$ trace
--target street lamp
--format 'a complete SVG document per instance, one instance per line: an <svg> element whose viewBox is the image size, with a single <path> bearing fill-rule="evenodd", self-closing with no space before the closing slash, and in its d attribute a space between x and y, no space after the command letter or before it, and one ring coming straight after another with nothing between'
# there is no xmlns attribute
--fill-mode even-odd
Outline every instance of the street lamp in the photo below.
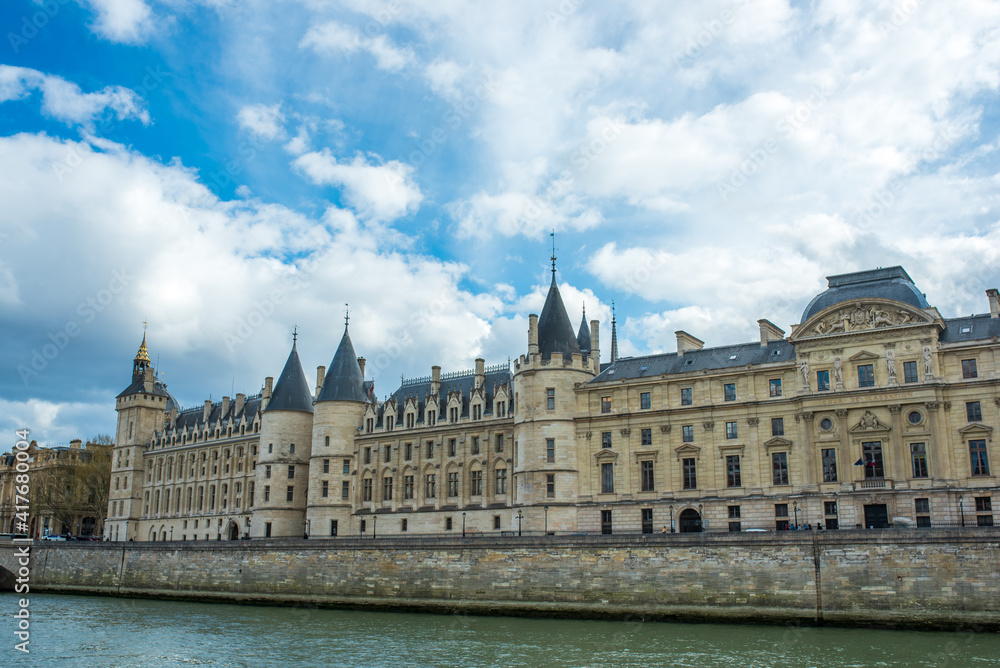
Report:
<svg viewBox="0 0 1000 668"><path fill-rule="evenodd" d="M520 537L522 534L521 525L523 514L521 510L519 509L517 514L518 524L518 536Z"/></svg>
<svg viewBox="0 0 1000 668"><path fill-rule="evenodd" d="M546 504L544 507L543 505L544 513L544 533L547 534L547 517L548 507Z"/></svg>
<svg viewBox="0 0 1000 668"><path fill-rule="evenodd" d="M463 524L462 533L462 537L465 538L466 536L466 512L462 513Z"/></svg>
<svg viewBox="0 0 1000 668"><path fill-rule="evenodd" d="M798 513L797 501L793 501L794 520L795 528L799 527L798 526L797 512Z"/></svg>
<svg viewBox="0 0 1000 668"><path fill-rule="evenodd" d="M373 537L373 541L376 537L377 527L377 516L373 516L373 531L372 533Z"/></svg>
<svg viewBox="0 0 1000 668"><path fill-rule="evenodd" d="M960 495L958 500L960 508L961 516L961 525L964 529L965 526L964 511L964 498Z"/></svg>
<svg viewBox="0 0 1000 668"><path fill-rule="evenodd" d="M837 524L836 528L839 529L839 502L838 495L835 491L833 495L834 497L834 507L836 518Z"/></svg>
<svg viewBox="0 0 1000 668"><path fill-rule="evenodd" d="M670 533L674 533L674 508L672 504L669 506L670 522Z"/></svg>
<svg viewBox="0 0 1000 668"><path fill-rule="evenodd" d="M173 527L172 525L170 528L170 539L172 542L172 537Z"/></svg>
<svg viewBox="0 0 1000 668"><path fill-rule="evenodd" d="M698 530L700 531L704 528L703 523L703 504L698 504L698 516L699 516L698 520L699 526Z"/></svg>

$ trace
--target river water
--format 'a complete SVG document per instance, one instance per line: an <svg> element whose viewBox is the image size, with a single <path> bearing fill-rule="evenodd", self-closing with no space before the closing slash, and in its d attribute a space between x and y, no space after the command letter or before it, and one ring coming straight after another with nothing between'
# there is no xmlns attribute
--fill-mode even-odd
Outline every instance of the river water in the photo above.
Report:
<svg viewBox="0 0 1000 668"><path fill-rule="evenodd" d="M322 610L41 594L30 596L31 632L28 656L14 650L12 614L16 608L16 596L3 594L1 666L126 668L141 667L380 667L384 666L483 667L586 667L641 668L663 666L739 668L781 666L851 667L870 666L931 666L965 668L1000 665L1000 633L893 631L783 626L584 621Z"/></svg>

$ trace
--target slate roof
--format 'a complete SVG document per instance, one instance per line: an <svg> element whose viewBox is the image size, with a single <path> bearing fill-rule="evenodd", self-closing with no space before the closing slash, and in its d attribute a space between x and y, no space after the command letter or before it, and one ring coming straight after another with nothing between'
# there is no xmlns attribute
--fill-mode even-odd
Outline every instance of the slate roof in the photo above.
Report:
<svg viewBox="0 0 1000 668"><path fill-rule="evenodd" d="M740 369L748 364L757 365L772 363L789 362L795 360L795 351L793 346L787 339L769 341L766 347L757 342L697 350L687 350L681 357L674 353L667 353L637 357L620 358L615 362L602 366L602 372L588 383L590 384L614 381L623 378L633 379L647 377L655 377L661 374L678 374L704 370Z"/></svg>
<svg viewBox="0 0 1000 668"><path fill-rule="evenodd" d="M552 354L562 354L567 361L572 353L580 353L581 351L567 314L556 283L554 270L549 291L538 322L538 335L539 351L544 361L550 359Z"/></svg>
<svg viewBox="0 0 1000 668"><path fill-rule="evenodd" d="M912 280L901 266L890 267L838 275L828 277L828 289L813 298L805 308L800 322L804 323L807 319L826 308L839 303L856 301L873 298L881 298L897 300L920 309L930 308L925 295L919 291Z"/></svg>
<svg viewBox="0 0 1000 668"><path fill-rule="evenodd" d="M586 315L584 310L582 317L580 327L577 334L577 342L581 352L586 354L590 352L592 343L589 326L586 321Z"/></svg>
<svg viewBox="0 0 1000 668"><path fill-rule="evenodd" d="M259 394L247 398L241 411L237 414L235 400L230 400L228 410L223 414L221 401L213 403L209 414L208 423L213 424L220 419L224 425L230 417L234 424L238 424L241 418L245 416L247 424L252 424L256 415L260 412L262 399ZM205 424L203 405L192 408L185 409L178 414L175 423L175 428L179 431L189 428L199 427Z"/></svg>
<svg viewBox="0 0 1000 668"><path fill-rule="evenodd" d="M442 379L440 387L439 419L445 419L449 392L461 391L462 402L460 417L469 417L471 395L475 378L473 370L462 374L449 375ZM418 424L423 422L426 402L431 392L431 380L427 378L414 382L406 382L389 397L396 400L398 415L402 416L406 398L416 397L418 401L418 409L416 419ZM494 387L508 385L513 377L508 367L501 370L489 370L484 375L484 392L485 404L483 408L483 415L493 415ZM379 424L381 424L385 403L379 407ZM508 403L508 412L514 408Z"/></svg>
<svg viewBox="0 0 1000 668"><path fill-rule="evenodd" d="M992 318L989 313L956 318L945 319L945 329L939 336L939 342L944 343L951 343L976 340L989 339L993 337L1000 337L1000 318Z"/></svg>
<svg viewBox="0 0 1000 668"><path fill-rule="evenodd" d="M313 413L313 399L297 352L296 343L293 341L293 346L282 372L278 378L264 412L276 410L295 411Z"/></svg>
<svg viewBox="0 0 1000 668"><path fill-rule="evenodd" d="M346 325L344 334L332 361L327 370L322 389L316 402L333 401L353 401L364 402L368 401L368 395L365 389L363 375Z"/></svg>
<svg viewBox="0 0 1000 668"><path fill-rule="evenodd" d="M115 398L119 398L135 394L148 394L156 396L168 397L168 403L173 402L173 398L166 389L166 384L158 380L154 380L152 391L146 391L144 387L144 379L135 380Z"/></svg>

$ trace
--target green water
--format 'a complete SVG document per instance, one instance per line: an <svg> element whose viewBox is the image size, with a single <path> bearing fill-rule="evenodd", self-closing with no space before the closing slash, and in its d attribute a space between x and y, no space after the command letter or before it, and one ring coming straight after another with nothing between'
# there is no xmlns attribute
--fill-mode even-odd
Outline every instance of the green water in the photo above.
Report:
<svg viewBox="0 0 1000 668"><path fill-rule="evenodd" d="M13 650L15 597L5 593L3 600L0 666L160 667L187 666L247 667L294 666L420 666L575 667L722 666L728 668L779 666L950 666L958 668L1000 665L1000 635L993 633L893 631L775 626L583 621L319 610L53 595L30 595L31 629L29 656Z"/></svg>

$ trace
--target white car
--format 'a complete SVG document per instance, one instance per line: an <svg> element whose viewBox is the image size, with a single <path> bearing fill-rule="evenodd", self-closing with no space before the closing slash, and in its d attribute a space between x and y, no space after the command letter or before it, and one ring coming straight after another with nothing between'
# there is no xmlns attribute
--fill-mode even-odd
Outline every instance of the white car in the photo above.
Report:
<svg viewBox="0 0 1000 668"><path fill-rule="evenodd" d="M65 537L57 535L48 535L42 537L42 540L57 541L64 541L68 540Z"/></svg>

